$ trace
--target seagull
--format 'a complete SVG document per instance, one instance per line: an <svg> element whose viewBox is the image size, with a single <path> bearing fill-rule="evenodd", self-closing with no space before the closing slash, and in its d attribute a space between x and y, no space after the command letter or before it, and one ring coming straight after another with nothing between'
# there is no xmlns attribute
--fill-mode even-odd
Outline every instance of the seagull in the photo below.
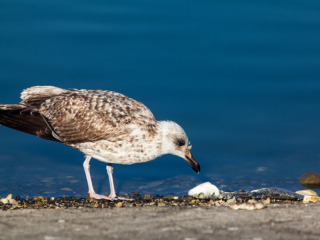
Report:
<svg viewBox="0 0 320 240"><path fill-rule="evenodd" d="M91 198L113 200L131 200L117 197L112 176L113 170L112 164L131 164L151 161L165 154L172 154L183 158L195 172L200 173L200 166L190 152L191 148L186 133L177 123L170 121L157 121L150 110L142 103L116 92L104 90L66 89L50 86L35 86L24 90L21 94L22 101L18 104L0 104L0 124L4 126L49 140L58 142L71 147L85 154L86 158L83 164L89 190L88 192ZM107 163L106 167L110 185L110 196L95 194L90 173L90 162L91 158Z"/></svg>

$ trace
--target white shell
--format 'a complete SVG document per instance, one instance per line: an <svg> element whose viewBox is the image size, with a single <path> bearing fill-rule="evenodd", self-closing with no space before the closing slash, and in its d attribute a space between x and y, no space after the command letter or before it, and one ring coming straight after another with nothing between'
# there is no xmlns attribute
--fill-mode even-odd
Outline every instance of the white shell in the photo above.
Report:
<svg viewBox="0 0 320 240"><path fill-rule="evenodd" d="M197 198L204 199L208 199L210 198L215 199L219 197L220 193L218 188L214 185L209 182L205 182L197 186L190 190L189 189L188 195Z"/></svg>

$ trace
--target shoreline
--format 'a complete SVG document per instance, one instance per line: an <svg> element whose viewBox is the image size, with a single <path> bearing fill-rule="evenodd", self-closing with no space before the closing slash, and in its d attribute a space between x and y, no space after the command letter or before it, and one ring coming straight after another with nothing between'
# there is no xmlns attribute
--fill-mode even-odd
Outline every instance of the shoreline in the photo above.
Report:
<svg viewBox="0 0 320 240"><path fill-rule="evenodd" d="M257 240L270 239L320 239L320 223L318 216L320 209L320 202L305 204L300 202L282 203L271 203L264 209L252 211L242 210L233 210L226 206L174 206L162 207L152 206L125 208L85 208L77 209L73 208L63 209L27 209L0 211L0 228L1 234L0 239L33 239L50 240L91 239L179 239L187 240L212 239L253 239Z"/></svg>
<svg viewBox="0 0 320 240"><path fill-rule="evenodd" d="M155 206L159 207L180 206L200 207L223 206L228 206L236 204L254 205L259 203L263 207L268 204L283 203L298 203L302 201L302 198L297 200L296 196L288 196L286 195L284 199L278 197L274 194L254 195L244 195L238 194L237 197L227 196L227 193L223 193L223 197L216 197L215 199L209 198L205 199L201 199L188 196L150 196L148 193L142 196L136 191L133 196L129 195L119 195L119 197L124 197L132 200L117 200L113 201L102 199L94 199L87 195L86 198L68 197L51 198L39 196L29 199L20 199L20 196L16 196L14 200L11 193L5 198L0 199L0 210L10 210L33 209L60 209L58 208L66 209L71 208L71 209L94 208L127 208L146 207Z"/></svg>

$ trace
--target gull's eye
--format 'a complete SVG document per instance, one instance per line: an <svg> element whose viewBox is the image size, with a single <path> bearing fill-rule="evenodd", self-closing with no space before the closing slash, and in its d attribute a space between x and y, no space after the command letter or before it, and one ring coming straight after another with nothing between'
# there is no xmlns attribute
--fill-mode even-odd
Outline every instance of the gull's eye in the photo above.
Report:
<svg viewBox="0 0 320 240"><path fill-rule="evenodd" d="M179 146L184 146L185 144L185 140L181 139L177 139L177 143L175 143Z"/></svg>

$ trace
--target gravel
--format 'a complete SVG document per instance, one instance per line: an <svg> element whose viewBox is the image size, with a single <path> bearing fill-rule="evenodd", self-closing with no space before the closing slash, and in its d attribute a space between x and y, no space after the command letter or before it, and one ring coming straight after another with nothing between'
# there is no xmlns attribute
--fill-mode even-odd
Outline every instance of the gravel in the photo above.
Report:
<svg viewBox="0 0 320 240"><path fill-rule="evenodd" d="M293 203L269 204L265 209L252 211L241 210L235 211L226 206L166 206L162 207L154 206L123 208L98 208L38 209L27 209L0 211L0 239L35 239L48 240L87 239L142 239L180 239L184 240L217 239L249 239L253 240L274 239L320 239L320 223L318 215L320 208L320 203L311 203L307 204L292 202Z"/></svg>

